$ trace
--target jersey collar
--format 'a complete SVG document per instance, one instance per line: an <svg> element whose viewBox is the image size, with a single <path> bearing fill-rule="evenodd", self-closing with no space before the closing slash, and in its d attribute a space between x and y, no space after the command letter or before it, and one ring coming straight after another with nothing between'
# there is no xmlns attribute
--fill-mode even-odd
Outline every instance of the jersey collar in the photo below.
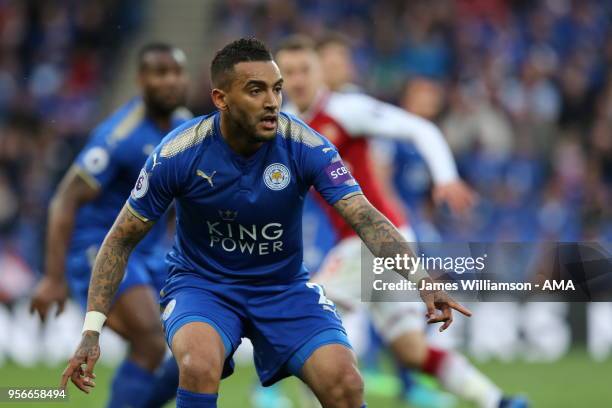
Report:
<svg viewBox="0 0 612 408"><path fill-rule="evenodd" d="M241 167L248 167L259 160L269 149L271 144L275 143L276 137L274 140L264 143L262 147L255 152L251 157L246 158L238 154L232 150L223 137L220 126L220 120L221 112L216 112L214 119L214 127L215 131L213 136L214 138L228 154L231 159L238 165Z"/></svg>

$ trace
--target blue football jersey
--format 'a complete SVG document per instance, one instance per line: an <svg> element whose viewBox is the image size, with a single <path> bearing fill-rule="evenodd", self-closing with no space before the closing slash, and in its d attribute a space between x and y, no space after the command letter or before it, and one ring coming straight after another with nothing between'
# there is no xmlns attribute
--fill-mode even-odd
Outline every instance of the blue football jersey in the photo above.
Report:
<svg viewBox="0 0 612 408"><path fill-rule="evenodd" d="M145 114L145 106L140 98L134 98L114 113L94 130L88 142L75 160L74 166L85 181L93 187L100 190L99 196L79 209L72 238L70 252L78 253L101 244L126 200L143 165L148 157L165 135ZM138 251L150 252L155 242L159 240L166 230L160 222L156 227L138 247ZM173 129L192 117L186 109L178 109L173 116L172 124Z"/></svg>
<svg viewBox="0 0 612 408"><path fill-rule="evenodd" d="M302 208L307 191L312 185L331 204L348 195L360 192L360 188L342 162L334 146L324 138L295 117L283 113L279 115L277 136L271 141L266 143L251 157L245 158L232 151L221 135L219 124L219 112L191 120L169 134L148 159L128 200L128 209L143 220L157 220L174 198L177 217L177 226L174 246L167 259L171 266L170 284L183 276L197 274L215 283L251 282L255 284L285 283L307 278L307 272L303 265L302 223Z"/></svg>

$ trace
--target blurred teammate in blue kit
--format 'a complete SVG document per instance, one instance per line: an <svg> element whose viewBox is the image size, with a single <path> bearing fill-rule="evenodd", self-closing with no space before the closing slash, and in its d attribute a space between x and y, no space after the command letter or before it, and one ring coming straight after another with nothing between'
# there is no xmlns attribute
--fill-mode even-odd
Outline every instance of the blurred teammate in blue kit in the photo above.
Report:
<svg viewBox="0 0 612 408"><path fill-rule="evenodd" d="M188 82L185 66L185 56L181 50L163 43L151 43L140 50L138 57L138 79L142 96L133 99L116 111L93 131L91 137L59 185L50 205L46 245L45 273L37 287L32 302L32 308L44 319L53 303L58 303L58 314L62 312L68 293L85 309L93 264L102 242L130 192L143 164L166 133L192 117L184 107ZM145 398L154 388L154 371L160 366L166 351L162 328L159 322L158 293L167 273L159 243L166 231L165 222L159 222L147 237L135 249L127 264L125 276L113 298L106 324L129 343L128 356L116 371L108 407L144 406ZM179 380L174 369L174 384ZM176 384L167 397L174 395ZM170 367L177 365L169 360Z"/></svg>
<svg viewBox="0 0 612 408"><path fill-rule="evenodd" d="M211 65L212 99L219 111L190 121L170 133L149 157L127 202L104 241L94 266L82 339L61 380L64 388L69 380L86 392L93 386L93 369L99 356L99 333L111 309L112 300L123 278L124 267L131 252L150 231L174 199L177 217L175 244L166 258L170 265L169 277L162 291L162 319L167 340L180 368L177 407L215 407L221 378L232 374L232 356L244 336L253 341L255 365L262 384L269 385L290 375L298 376L311 388L324 407L363 407L363 385L355 358L334 305L318 285L308 282L308 271L303 267L302 212L304 196L312 185L344 218L377 256L386 256L383 242L397 242L406 253L412 253L397 229L368 202L332 144L295 117L280 112L283 78L266 45L254 39L238 39L216 53ZM428 307L429 323L444 322L443 330L451 324L453 309L470 314L443 291L422 291L421 296ZM424 270L405 276L415 281L430 279Z"/></svg>

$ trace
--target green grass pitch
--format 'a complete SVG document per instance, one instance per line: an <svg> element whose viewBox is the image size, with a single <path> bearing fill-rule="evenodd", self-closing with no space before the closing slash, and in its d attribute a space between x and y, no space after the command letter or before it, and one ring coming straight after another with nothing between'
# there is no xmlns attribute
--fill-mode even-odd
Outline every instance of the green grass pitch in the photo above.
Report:
<svg viewBox="0 0 612 408"><path fill-rule="evenodd" d="M478 366L509 393L521 393L527 395L537 408L546 408L603 407L612 406L612 359L599 363L590 359L584 351L574 350L560 361L553 363L537 363L515 362L510 363L490 362ZM31 368L18 367L9 362L0 367L0 386L6 393L6 387L49 387L58 384L63 367L38 366ZM27 407L103 407L105 402L112 373L112 367L101 366L96 369L97 377L97 388L89 395L83 394L70 385L69 401L62 403L0 403L0 407ZM240 366L232 377L222 382L219 403L220 408L250 407L249 393L253 385L254 371L251 366ZM399 402L395 398L382 396L381 391L366 383L366 397L369 408L402 408L410 406ZM294 401L294 408L301 406L297 399L301 392L297 379L289 379L282 382L282 387ZM470 405L464 404L462 408Z"/></svg>

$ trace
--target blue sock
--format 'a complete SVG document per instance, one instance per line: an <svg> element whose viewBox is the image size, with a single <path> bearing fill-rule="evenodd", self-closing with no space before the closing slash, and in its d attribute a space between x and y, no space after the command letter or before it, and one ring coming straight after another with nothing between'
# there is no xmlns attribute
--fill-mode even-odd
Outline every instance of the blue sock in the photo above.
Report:
<svg viewBox="0 0 612 408"><path fill-rule="evenodd" d="M143 408L157 408L162 407L169 401L173 399L176 395L179 382L179 371L177 363L173 356L169 356L158 369L155 374L155 378L153 386L147 402L143 406Z"/></svg>
<svg viewBox="0 0 612 408"><path fill-rule="evenodd" d="M112 382L110 399L107 405L108 408L141 407L146 400L152 389L154 375L143 368L137 365L133 362L125 359L116 371Z"/></svg>
<svg viewBox="0 0 612 408"><path fill-rule="evenodd" d="M216 405L218 394L207 394L188 391L179 387L177 391L176 406L178 408L216 408Z"/></svg>

